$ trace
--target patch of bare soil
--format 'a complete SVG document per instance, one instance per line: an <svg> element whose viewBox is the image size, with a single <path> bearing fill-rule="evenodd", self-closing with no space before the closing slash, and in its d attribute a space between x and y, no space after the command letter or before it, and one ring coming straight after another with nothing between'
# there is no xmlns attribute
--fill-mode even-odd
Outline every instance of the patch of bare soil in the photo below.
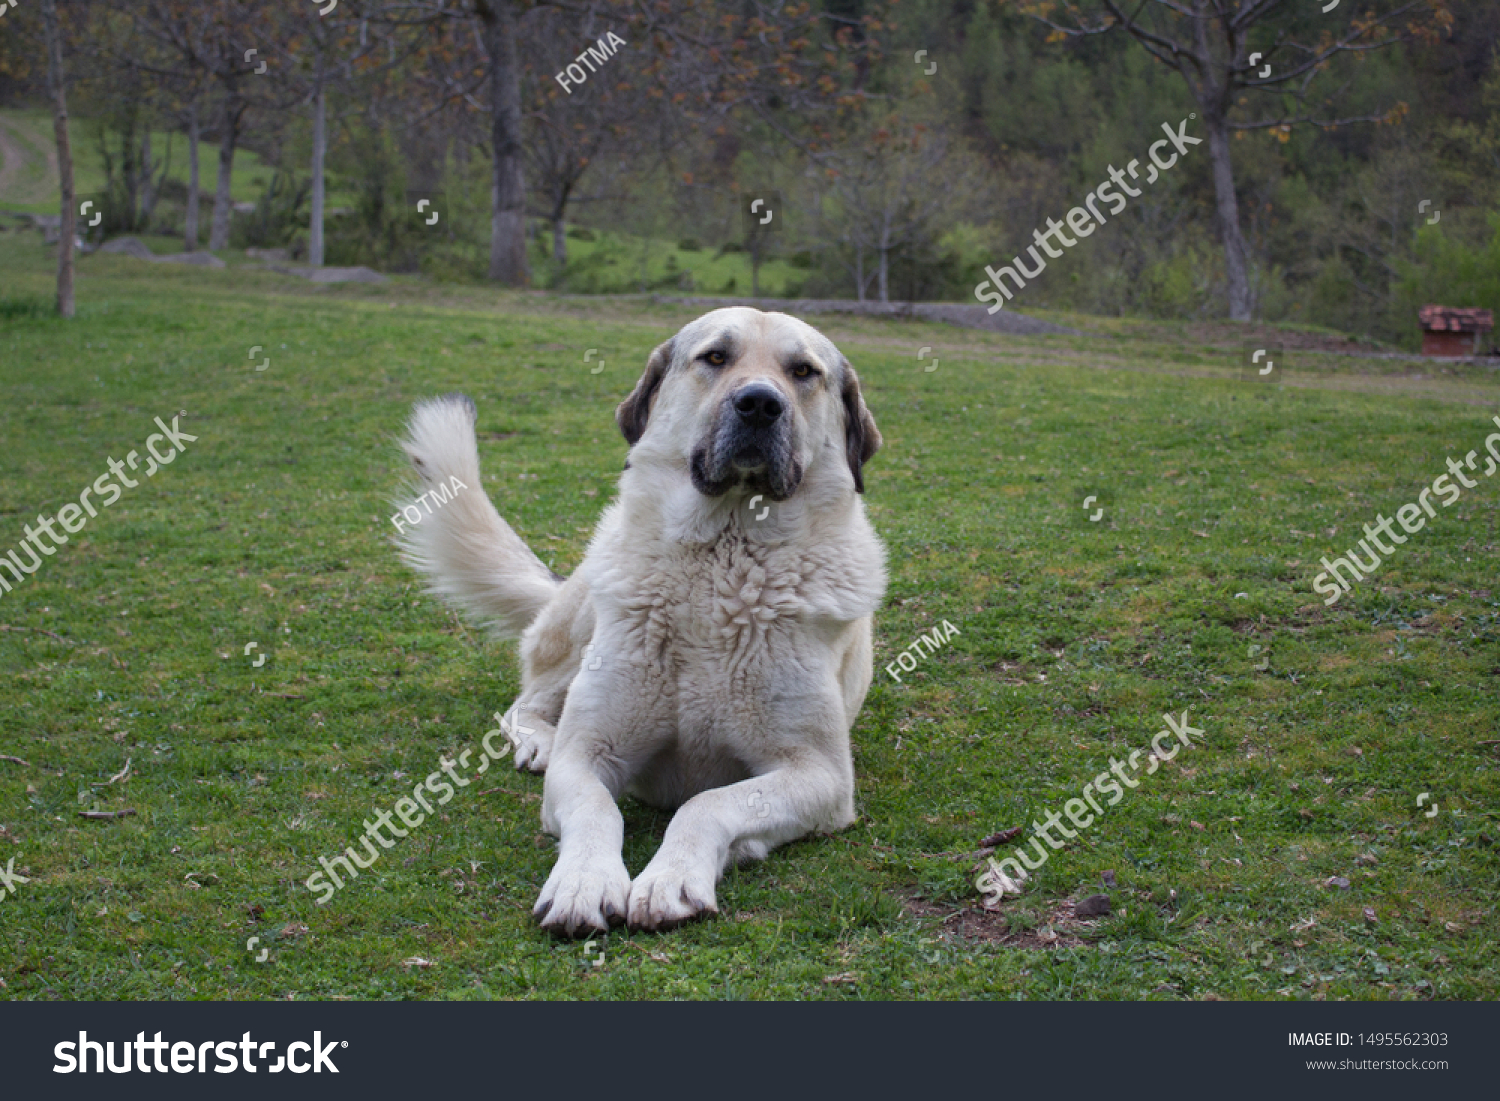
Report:
<svg viewBox="0 0 1500 1101"><path fill-rule="evenodd" d="M973 942L995 944L1010 948L1042 950L1046 949L1091 947L1080 935L1097 927L1097 920L1077 918L1074 913L1075 899L1064 899L1056 903L1040 927L1012 930L1005 911L989 911L980 906L957 907L934 903L919 897L912 897L903 904L906 912L919 919L937 921L940 931L946 936Z"/></svg>
<svg viewBox="0 0 1500 1101"><path fill-rule="evenodd" d="M1251 323L1202 322L1185 325L1182 331L1184 340L1189 343L1229 346L1237 349L1250 341L1263 341L1280 346L1287 350L1330 352L1362 353L1366 354L1388 352L1393 349L1374 344L1351 339L1341 334L1296 331Z"/></svg>

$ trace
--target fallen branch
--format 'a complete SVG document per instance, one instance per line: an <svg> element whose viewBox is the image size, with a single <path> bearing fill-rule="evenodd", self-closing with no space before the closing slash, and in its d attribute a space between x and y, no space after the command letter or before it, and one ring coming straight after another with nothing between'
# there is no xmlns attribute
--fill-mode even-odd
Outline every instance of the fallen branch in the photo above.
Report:
<svg viewBox="0 0 1500 1101"><path fill-rule="evenodd" d="M1021 835L1023 828L1019 826L1002 830L983 839L979 842L981 849L993 849L1012 840Z"/></svg>
<svg viewBox="0 0 1500 1101"><path fill-rule="evenodd" d="M45 634L61 642L67 643L68 640L46 629L35 628L31 628L23 626L7 625L0 625L0 630L9 631L26 631Z"/></svg>
<svg viewBox="0 0 1500 1101"><path fill-rule="evenodd" d="M0 761L6 761L18 764L26 767L30 767L28 762L16 756L0 755Z"/></svg>
<svg viewBox="0 0 1500 1101"><path fill-rule="evenodd" d="M110 820L137 815L136 809L126 808L118 811L78 811L79 816L91 820Z"/></svg>

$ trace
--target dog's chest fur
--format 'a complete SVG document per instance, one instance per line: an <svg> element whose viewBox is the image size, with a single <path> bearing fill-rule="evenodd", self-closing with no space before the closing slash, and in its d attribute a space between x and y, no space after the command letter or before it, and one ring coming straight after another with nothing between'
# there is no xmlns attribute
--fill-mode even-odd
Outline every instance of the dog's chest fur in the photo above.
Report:
<svg viewBox="0 0 1500 1101"><path fill-rule="evenodd" d="M817 561L796 548L753 542L740 533L727 532L714 543L661 548L660 556L636 555L626 561L602 594L644 652L681 661L696 658L714 666L742 666L775 636L802 629L804 618L814 609L822 570Z"/></svg>

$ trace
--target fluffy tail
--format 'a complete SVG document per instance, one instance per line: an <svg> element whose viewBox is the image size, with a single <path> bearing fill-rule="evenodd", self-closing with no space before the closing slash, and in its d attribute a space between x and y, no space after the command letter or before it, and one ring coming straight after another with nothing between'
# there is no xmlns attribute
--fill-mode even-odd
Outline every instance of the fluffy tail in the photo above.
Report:
<svg viewBox="0 0 1500 1101"><path fill-rule="evenodd" d="M399 544L403 560L426 578L428 589L504 637L517 637L555 594L563 579L547 568L500 516L482 488L474 426L478 411L471 399L459 393L415 404L402 445L413 464L420 485L402 503Z"/></svg>

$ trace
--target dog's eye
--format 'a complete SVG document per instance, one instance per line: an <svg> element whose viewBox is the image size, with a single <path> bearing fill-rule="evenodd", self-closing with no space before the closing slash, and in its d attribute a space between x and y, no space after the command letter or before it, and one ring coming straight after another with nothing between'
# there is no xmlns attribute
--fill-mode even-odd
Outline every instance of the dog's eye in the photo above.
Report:
<svg viewBox="0 0 1500 1101"><path fill-rule="evenodd" d="M713 366L723 366L727 361L727 357L723 351L716 350L706 353L703 357L707 363Z"/></svg>
<svg viewBox="0 0 1500 1101"><path fill-rule="evenodd" d="M792 372L793 376L799 379L804 379L810 377L815 373L808 364L802 363L792 367Z"/></svg>

